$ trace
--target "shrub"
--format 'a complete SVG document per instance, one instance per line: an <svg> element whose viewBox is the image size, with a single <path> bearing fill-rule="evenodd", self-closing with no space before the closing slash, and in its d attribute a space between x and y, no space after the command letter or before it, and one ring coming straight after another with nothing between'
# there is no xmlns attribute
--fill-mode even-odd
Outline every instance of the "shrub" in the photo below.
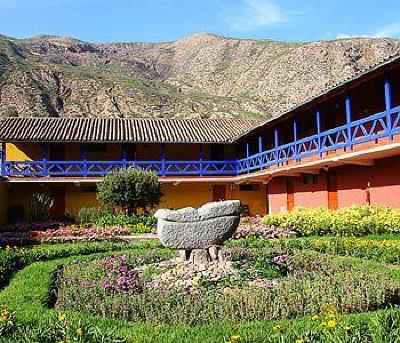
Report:
<svg viewBox="0 0 400 343"><path fill-rule="evenodd" d="M150 229L156 225L156 218L152 215L130 215L122 213L114 213L108 208L81 208L78 213L78 220L81 224L86 225L94 225L102 227L111 226L126 226L132 228L139 225L139 224L144 225Z"/></svg>
<svg viewBox="0 0 400 343"><path fill-rule="evenodd" d="M122 169L116 174L108 174L98 186L98 199L107 205L124 209L129 214L137 214L139 209L147 213L149 209L153 208L159 203L161 196L161 186L155 173L145 171L135 168L130 168L126 169Z"/></svg>
<svg viewBox="0 0 400 343"><path fill-rule="evenodd" d="M36 193L32 195L31 204L31 220L35 222L38 221L47 221L50 219L51 215L51 210L54 204L54 199L53 199L48 195L44 193Z"/></svg>
<svg viewBox="0 0 400 343"><path fill-rule="evenodd" d="M343 236L360 236L368 234L376 234L389 233L391 234L400 233L400 210L385 207L369 206L353 206L334 211L324 208L297 208L290 212L276 215L269 215L263 218L262 223L265 225L274 225L279 226L287 230L291 230L297 232L300 236L319 235L331 234Z"/></svg>

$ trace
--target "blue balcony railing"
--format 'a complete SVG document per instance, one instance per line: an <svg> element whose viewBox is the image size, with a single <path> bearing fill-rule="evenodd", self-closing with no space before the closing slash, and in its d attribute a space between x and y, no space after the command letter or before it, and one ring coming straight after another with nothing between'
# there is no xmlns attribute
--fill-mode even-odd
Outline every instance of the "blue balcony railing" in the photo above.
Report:
<svg viewBox="0 0 400 343"><path fill-rule="evenodd" d="M389 112L381 112L359 120L354 121L348 124L325 131L321 132L320 134L314 135L265 151L251 155L249 157L238 160L238 173L241 174L263 169L273 166L278 166L290 161L300 161L301 159L316 155L322 156L329 152L342 149L350 149L359 144L371 141L375 141L381 138L386 137L390 139L395 135L400 133L400 106L390 110Z"/></svg>
<svg viewBox="0 0 400 343"><path fill-rule="evenodd" d="M17 176L33 177L58 176L80 176L103 176L111 172L115 172L121 168L136 167L148 171L152 171L161 176L191 176L232 175L237 175L237 161L141 161L51 161L42 160L38 161L7 161L3 163L2 170L2 175L6 177Z"/></svg>
<svg viewBox="0 0 400 343"><path fill-rule="evenodd" d="M387 111L378 113L359 120L353 121L348 124L325 131L284 145L280 145L272 149L251 155L249 157L237 160L215 161L172 161L168 160L148 161L89 161L85 160L75 161L49 161L45 160L33 161L1 161L1 177L22 177L73 176L78 177L101 176L114 172L121 168L135 167L154 172L161 176L232 176L251 172L268 168L272 166L279 166L290 161L300 162L302 159L316 155L322 157L329 152L342 149L351 150L355 146L359 144L380 139L386 137L390 140L395 135L400 134L400 106Z"/></svg>

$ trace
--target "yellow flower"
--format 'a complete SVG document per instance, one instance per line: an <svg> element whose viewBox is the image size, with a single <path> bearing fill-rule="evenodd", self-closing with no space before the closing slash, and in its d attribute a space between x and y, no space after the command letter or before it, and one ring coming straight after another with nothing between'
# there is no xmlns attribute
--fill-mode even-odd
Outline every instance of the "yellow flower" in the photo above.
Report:
<svg viewBox="0 0 400 343"><path fill-rule="evenodd" d="M240 335L232 335L231 337L231 341L232 343L236 343L240 342Z"/></svg>
<svg viewBox="0 0 400 343"><path fill-rule="evenodd" d="M5 308L2 312L2 316L4 317L8 317L9 313L10 312L6 309Z"/></svg>
<svg viewBox="0 0 400 343"><path fill-rule="evenodd" d="M313 319L314 321L319 319L319 316L317 315L313 315L312 317L312 321Z"/></svg>
<svg viewBox="0 0 400 343"><path fill-rule="evenodd" d="M282 326L281 325L277 325L272 328L276 331L280 331L282 328Z"/></svg>
<svg viewBox="0 0 400 343"><path fill-rule="evenodd" d="M64 314L60 314L59 313L58 318L60 321L64 321L66 317L66 315Z"/></svg>
<svg viewBox="0 0 400 343"><path fill-rule="evenodd" d="M330 328L335 328L337 324L336 321L332 320L330 320L325 324Z"/></svg>
<svg viewBox="0 0 400 343"><path fill-rule="evenodd" d="M302 343L305 342L301 339L296 339L295 343Z"/></svg>
<svg viewBox="0 0 400 343"><path fill-rule="evenodd" d="M82 336L83 334L83 330L80 326L78 329L77 327L76 333L78 336Z"/></svg>

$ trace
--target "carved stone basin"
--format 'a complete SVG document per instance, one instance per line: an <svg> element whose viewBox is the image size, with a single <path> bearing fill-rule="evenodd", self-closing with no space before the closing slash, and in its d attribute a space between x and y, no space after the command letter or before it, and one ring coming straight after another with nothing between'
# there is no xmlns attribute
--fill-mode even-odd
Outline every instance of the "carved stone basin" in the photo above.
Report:
<svg viewBox="0 0 400 343"><path fill-rule="evenodd" d="M222 245L224 241L232 237L239 224L241 207L239 199L230 201L212 202L208 203L197 209L191 207L175 210L160 209L154 215L158 219L157 230L158 237L164 246L171 248L185 250L206 249L212 246Z"/></svg>

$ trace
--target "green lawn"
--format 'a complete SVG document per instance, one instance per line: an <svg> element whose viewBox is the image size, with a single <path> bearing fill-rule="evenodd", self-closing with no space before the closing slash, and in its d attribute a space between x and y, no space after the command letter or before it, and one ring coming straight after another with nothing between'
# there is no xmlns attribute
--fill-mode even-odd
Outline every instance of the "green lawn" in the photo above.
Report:
<svg viewBox="0 0 400 343"><path fill-rule="evenodd" d="M322 328L319 322L312 319L311 315L290 320L272 321L260 321L237 323L218 321L209 325L190 326L185 324L171 325L155 325L139 323L129 323L121 320L101 318L97 316L69 311L65 316L72 322L81 321L82 325L89 324L98 326L103 331L115 330L113 335L125 338L130 342L175 342L232 342L237 338L232 336L240 336L240 342L333 342L337 343L351 342L396 343L400 334L400 307L394 307L369 313L353 314L344 314L340 316L340 326L330 330ZM20 270L16 272L0 293L0 306L15 311L19 323L23 325L46 326L49 318L56 316L54 311L46 305L51 296L51 288L56 270L65 263L88 260L102 256L119 255L129 253L146 253L160 246L155 242L136 242L128 245L119 243L92 243L60 244L36 246L26 250L26 256ZM255 240L231 241L229 245L259 247L283 247L287 249L310 250L320 253L346 256L347 261L366 266L372 271L387 270L400 281L400 270L392 265L398 263L399 255L395 256L396 249L400 249L400 244L392 243L400 241L400 236L368 236L363 238L343 239L328 237L315 237L268 241ZM0 338L0 342L23 342L21 337ZM342 246L346 241L351 243L345 250ZM380 243L384 241L392 242L387 246Z"/></svg>

